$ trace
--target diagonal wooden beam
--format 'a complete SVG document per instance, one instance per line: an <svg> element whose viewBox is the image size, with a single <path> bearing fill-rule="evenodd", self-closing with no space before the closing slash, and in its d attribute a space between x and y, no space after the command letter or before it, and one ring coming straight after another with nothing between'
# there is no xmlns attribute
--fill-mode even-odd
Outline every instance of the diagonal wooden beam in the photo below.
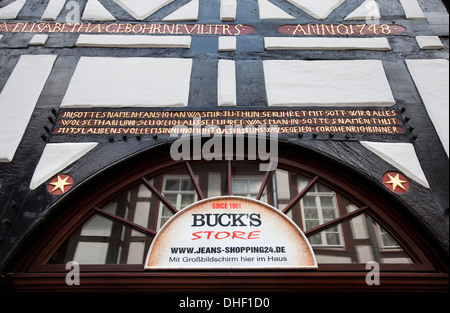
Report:
<svg viewBox="0 0 450 313"><path fill-rule="evenodd" d="M179 212L178 211L161 193L144 177L141 178L144 183L159 200L175 214Z"/></svg>
<svg viewBox="0 0 450 313"><path fill-rule="evenodd" d="M286 206L282 212L286 214L290 211L297 202L307 193L316 182L319 178L319 176L315 176L310 182L292 201Z"/></svg>
<svg viewBox="0 0 450 313"><path fill-rule="evenodd" d="M132 222L126 219L96 207L92 209L98 214L104 216L104 217L112 220L117 221L133 229L143 233L147 235L154 236L156 236L156 232L151 230L147 228Z"/></svg>
<svg viewBox="0 0 450 313"><path fill-rule="evenodd" d="M263 193L266 186L271 173L273 172L271 171L267 171L263 180L259 191L256 199L259 200L261 199ZM272 162L268 164L270 169L272 166Z"/></svg>
<svg viewBox="0 0 450 313"><path fill-rule="evenodd" d="M345 221L353 218L364 213L365 213L368 208L367 205L356 210L341 216L333 220L306 231L303 233L307 236L310 236L318 233L328 228L332 227Z"/></svg>
<svg viewBox="0 0 450 313"><path fill-rule="evenodd" d="M204 198L203 194L201 190L197 180L194 174L189 162L187 160L185 163L189 173L192 183L193 183L200 200L203 200Z"/></svg>

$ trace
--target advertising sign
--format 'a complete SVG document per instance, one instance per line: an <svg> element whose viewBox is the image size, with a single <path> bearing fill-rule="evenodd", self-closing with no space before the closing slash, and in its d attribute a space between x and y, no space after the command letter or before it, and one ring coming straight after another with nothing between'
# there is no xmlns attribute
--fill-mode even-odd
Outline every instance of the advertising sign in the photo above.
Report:
<svg viewBox="0 0 450 313"><path fill-rule="evenodd" d="M260 201L240 197L230 196L224 197L210 198L196 203L179 212L166 223L154 240L151 246L146 259L145 268L149 270L154 269L310 269L317 268L317 264L312 248L302 231L285 215L278 210Z"/></svg>

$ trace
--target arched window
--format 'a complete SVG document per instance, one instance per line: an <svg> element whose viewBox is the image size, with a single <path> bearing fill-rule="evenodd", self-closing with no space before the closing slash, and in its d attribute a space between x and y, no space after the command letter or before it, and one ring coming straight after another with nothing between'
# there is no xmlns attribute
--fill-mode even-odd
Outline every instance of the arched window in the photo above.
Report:
<svg viewBox="0 0 450 313"><path fill-rule="evenodd" d="M342 263L366 263L370 261L397 264L414 264L422 260L414 260L390 232L373 219L367 206L354 202L337 190L327 186L327 182L319 177L311 174L278 169L266 177L260 173L258 164L230 162L231 177L228 176L228 163L201 163L193 166L188 163L158 175L143 177L142 181L117 195L114 199L92 209L93 214L56 249L46 264L65 264L71 260L83 264L142 264L154 236L167 221L177 212L201 198L225 195L229 194L228 179L231 183L231 194L261 200L283 211L305 232L316 254L319 264Z"/></svg>
<svg viewBox="0 0 450 313"><path fill-rule="evenodd" d="M305 275L305 271L288 273L272 271L270 279L285 279L295 277L297 282L294 289L310 288L299 282L315 276L322 277L326 272L331 282L329 286L342 286L343 272L354 272L361 277L360 285L365 285L366 264L372 261L379 262L382 272L389 273L393 283L398 284L397 278L407 273L413 279L415 272L438 273L442 268L438 259L417 232L407 224L397 211L368 188L358 185L356 180L329 166L307 158L294 157L287 152L279 160L278 168L271 172L260 172L258 162L244 161L186 161L176 162L164 157L146 162L122 172L71 208L41 240L22 267L22 272L45 273L66 273L65 264L71 261L79 262L83 272L101 276L111 272L123 274L122 288L135 283L129 280L134 275L148 279L146 287L151 289L166 288L155 282L156 277L172 277L170 273L144 271L144 264L146 255L154 238L163 225L175 214L196 201L216 196L235 195L256 199L269 204L282 212L295 222L308 238L316 256L319 268ZM188 281L192 276L205 278L205 273L198 271L194 273L181 272L176 274L178 284L185 277ZM250 278L255 274L242 272L238 275ZM215 276L237 275L220 271ZM323 280L317 279L312 284L323 284Z"/></svg>

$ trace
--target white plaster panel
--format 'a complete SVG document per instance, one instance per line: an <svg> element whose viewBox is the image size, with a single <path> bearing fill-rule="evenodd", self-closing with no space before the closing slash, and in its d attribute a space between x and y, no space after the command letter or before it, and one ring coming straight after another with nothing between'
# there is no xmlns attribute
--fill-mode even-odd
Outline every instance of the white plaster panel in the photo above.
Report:
<svg viewBox="0 0 450 313"><path fill-rule="evenodd" d="M438 36L416 36L416 39L419 45L420 49L431 50L439 50L444 48L444 46L442 42Z"/></svg>
<svg viewBox="0 0 450 313"><path fill-rule="evenodd" d="M43 20L52 21L56 20L59 15L65 6L66 0L50 0L41 18Z"/></svg>
<svg viewBox="0 0 450 313"><path fill-rule="evenodd" d="M421 96L430 118L448 155L449 155L449 68L449 61L444 59L424 59L420 60L406 60L408 68Z"/></svg>
<svg viewBox="0 0 450 313"><path fill-rule="evenodd" d="M188 3L164 18L163 17L163 21L194 21L198 20L199 10L199 0L193 0Z"/></svg>
<svg viewBox="0 0 450 313"><path fill-rule="evenodd" d="M58 173L96 147L98 143L92 142L86 143L51 143L47 144L33 175L30 185L30 190L34 190L50 178Z"/></svg>
<svg viewBox="0 0 450 313"><path fill-rule="evenodd" d="M76 43L76 46L81 47L99 47L122 48L182 48L189 49L191 44L191 36L163 36L135 35L131 36L127 35L97 35L80 34Z"/></svg>
<svg viewBox="0 0 450 313"><path fill-rule="evenodd" d="M46 42L48 38L48 35L46 34L37 34L33 36L29 43L30 46L40 46L45 45Z"/></svg>
<svg viewBox="0 0 450 313"><path fill-rule="evenodd" d="M378 3L374 0L366 0L364 3L348 15L345 19L346 20L380 20L381 16Z"/></svg>
<svg viewBox="0 0 450 313"><path fill-rule="evenodd" d="M28 124L40 95L42 91L56 59L55 55L22 55L9 78L0 95L0 162L10 162L13 158Z"/></svg>
<svg viewBox="0 0 450 313"><path fill-rule="evenodd" d="M295 6L301 9L313 17L319 20L323 20L327 18L335 9L345 2L345 0L286 0Z"/></svg>
<svg viewBox="0 0 450 313"><path fill-rule="evenodd" d="M84 20L91 20L108 21L112 21L117 19L97 0L88 0L88 1L85 7L82 18Z"/></svg>
<svg viewBox="0 0 450 313"><path fill-rule="evenodd" d="M263 61L266 88L269 106L328 106L332 105L339 106L388 106L393 105L395 101L384 70L382 62L377 60L324 61L276 60L276 61Z"/></svg>
<svg viewBox="0 0 450 313"><path fill-rule="evenodd" d="M219 44L219 51L223 51L221 52L228 51L235 51L237 47L237 40L236 36L220 36L218 40Z"/></svg>
<svg viewBox="0 0 450 313"><path fill-rule="evenodd" d="M162 58L143 58L82 57L79 62L72 78L65 96L62 102L61 107L168 107L186 107L188 103L192 65L192 59Z"/></svg>
<svg viewBox="0 0 450 313"><path fill-rule="evenodd" d="M258 0L259 11L260 19L263 20L274 20L291 19L295 19L295 17L294 17L283 10L274 4L270 2L267 0Z"/></svg>
<svg viewBox="0 0 450 313"><path fill-rule="evenodd" d="M233 21L236 19L237 11L237 0L221 0L220 5L220 17L222 21Z"/></svg>
<svg viewBox="0 0 450 313"><path fill-rule="evenodd" d="M113 0L118 4L131 15L137 20L143 20L145 19L163 7L173 2L175 0Z"/></svg>
<svg viewBox="0 0 450 313"><path fill-rule="evenodd" d="M390 51L391 48L387 38L383 37L375 38L340 38L318 37L292 38L294 37L266 37L264 40L266 50L367 50Z"/></svg>
<svg viewBox="0 0 450 313"><path fill-rule="evenodd" d="M424 19L426 18L422 9L419 4L417 0L400 0L400 2L404 10L407 19Z"/></svg>
<svg viewBox="0 0 450 313"><path fill-rule="evenodd" d="M236 90L236 72L235 61L231 60L219 60L218 67L218 106L236 106L237 101Z"/></svg>
<svg viewBox="0 0 450 313"><path fill-rule="evenodd" d="M387 162L391 164L401 171L407 176L413 179L425 187L429 188L429 184L422 169L413 145L409 143L393 143L371 142L359 142L365 147L380 157Z"/></svg>
<svg viewBox="0 0 450 313"><path fill-rule="evenodd" d="M25 4L27 0L16 0L16 1L0 9L0 19L16 19L19 13Z"/></svg>

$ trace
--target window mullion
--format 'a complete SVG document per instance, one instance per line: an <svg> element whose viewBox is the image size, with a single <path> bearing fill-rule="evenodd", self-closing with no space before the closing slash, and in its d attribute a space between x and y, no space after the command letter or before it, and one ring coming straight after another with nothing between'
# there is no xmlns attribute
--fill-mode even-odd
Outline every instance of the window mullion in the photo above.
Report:
<svg viewBox="0 0 450 313"><path fill-rule="evenodd" d="M142 179L145 184L155 195L160 201L176 214L178 211L160 192L144 177L142 177Z"/></svg>
<svg viewBox="0 0 450 313"><path fill-rule="evenodd" d="M198 179L196 178L192 169L189 162L187 160L186 163L185 163L189 173L189 175L199 198L201 200L205 199L204 198L204 196L198 183Z"/></svg>
<svg viewBox="0 0 450 313"><path fill-rule="evenodd" d="M177 194L177 200L176 207L179 211L181 209L182 195L183 197L181 190L181 186L180 189L178 193Z"/></svg>
<svg viewBox="0 0 450 313"><path fill-rule="evenodd" d="M315 200L318 217L319 221L319 225L321 225L325 223L324 220L322 207L321 202L321 198L319 192L315 192ZM326 232L322 232L320 233L322 245L325 246L327 245Z"/></svg>
<svg viewBox="0 0 450 313"><path fill-rule="evenodd" d="M261 185L260 189L256 198L256 200L260 200L264 192L264 190L266 186L271 173L272 173L271 171L267 171L263 180L261 184ZM268 165L271 167L272 167L272 164Z"/></svg>
<svg viewBox="0 0 450 313"><path fill-rule="evenodd" d="M304 189L288 204L282 212L285 214L286 214L293 208L295 204L297 204L300 199L311 189L319 178L319 176L315 176Z"/></svg>
<svg viewBox="0 0 450 313"><path fill-rule="evenodd" d="M363 213L369 208L366 206L363 207L349 213L339 217L333 220L323 224L319 226L306 231L303 233L307 236L310 236L318 233L328 228L336 225L353 218Z"/></svg>
<svg viewBox="0 0 450 313"><path fill-rule="evenodd" d="M96 207L92 209L97 213L111 220L116 221L117 221L138 231L142 232L147 235L155 236L156 234L157 233L147 228L134 223L116 215L103 210L99 208Z"/></svg>

